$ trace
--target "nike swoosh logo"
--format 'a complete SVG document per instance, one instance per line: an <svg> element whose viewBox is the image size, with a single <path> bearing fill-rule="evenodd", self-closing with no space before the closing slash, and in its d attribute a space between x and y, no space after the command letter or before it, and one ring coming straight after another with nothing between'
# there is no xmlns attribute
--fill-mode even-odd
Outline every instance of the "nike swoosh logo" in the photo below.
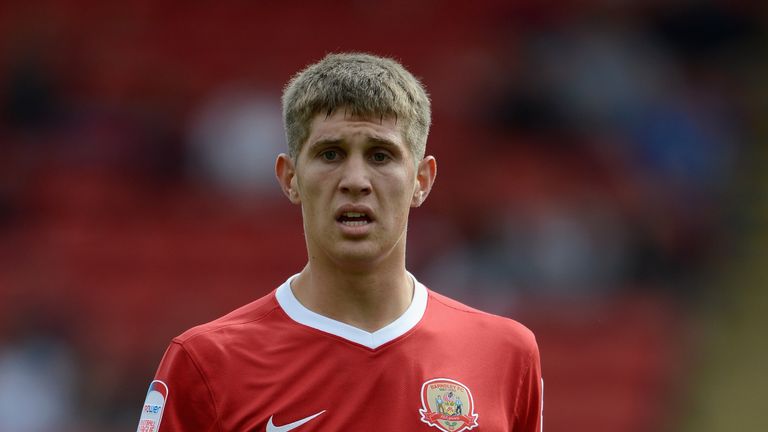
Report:
<svg viewBox="0 0 768 432"><path fill-rule="evenodd" d="M273 415L269 419L266 428L266 432L286 432L297 428L319 416L325 412L325 410L305 418L286 425L278 426L274 425L273 420Z"/></svg>

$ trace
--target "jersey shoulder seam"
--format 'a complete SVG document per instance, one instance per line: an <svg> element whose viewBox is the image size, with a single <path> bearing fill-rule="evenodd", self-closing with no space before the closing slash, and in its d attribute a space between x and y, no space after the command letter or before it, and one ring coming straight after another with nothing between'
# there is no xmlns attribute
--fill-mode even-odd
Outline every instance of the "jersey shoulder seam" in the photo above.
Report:
<svg viewBox="0 0 768 432"><path fill-rule="evenodd" d="M279 305L275 305L258 316L254 318L241 321L216 323L216 321L223 320L224 317L196 327L180 335L173 338L173 341L180 344L190 342L200 336L213 332L219 331L229 327L254 323L262 320L266 318L276 310L281 308Z"/></svg>
<svg viewBox="0 0 768 432"><path fill-rule="evenodd" d="M447 302L439 295L435 295L436 293L431 292L430 295L431 299L433 299L437 301L444 306L453 309L457 311L479 315L489 316L493 316L493 315L483 311L473 308L462 303L458 302L463 307L458 307Z"/></svg>
<svg viewBox="0 0 768 432"><path fill-rule="evenodd" d="M522 323L512 318L494 314L473 308L450 298L436 293L430 293L430 298L438 302L445 307L449 308L456 311L477 315L495 321L496 323L508 326L516 332L522 335L529 335L534 341L533 349L537 349L535 346L535 337L532 331ZM459 306L450 303L453 302L457 302ZM452 300L452 302L445 301L445 299Z"/></svg>

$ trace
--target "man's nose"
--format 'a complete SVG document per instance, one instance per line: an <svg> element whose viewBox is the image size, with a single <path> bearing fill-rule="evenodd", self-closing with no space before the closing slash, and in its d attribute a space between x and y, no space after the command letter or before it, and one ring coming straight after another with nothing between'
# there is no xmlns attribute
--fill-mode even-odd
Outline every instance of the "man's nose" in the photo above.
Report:
<svg viewBox="0 0 768 432"><path fill-rule="evenodd" d="M360 156L351 156L346 159L341 181L339 185L341 192L354 195L366 195L371 192L370 173L364 157Z"/></svg>

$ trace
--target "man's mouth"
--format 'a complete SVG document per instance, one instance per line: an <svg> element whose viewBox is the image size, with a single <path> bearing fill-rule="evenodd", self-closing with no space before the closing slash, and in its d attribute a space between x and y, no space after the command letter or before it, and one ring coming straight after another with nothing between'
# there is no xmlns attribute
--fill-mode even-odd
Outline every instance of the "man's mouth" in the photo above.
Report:
<svg viewBox="0 0 768 432"><path fill-rule="evenodd" d="M344 225L353 227L366 225L372 222L372 220L367 214L359 212L343 212L336 220Z"/></svg>

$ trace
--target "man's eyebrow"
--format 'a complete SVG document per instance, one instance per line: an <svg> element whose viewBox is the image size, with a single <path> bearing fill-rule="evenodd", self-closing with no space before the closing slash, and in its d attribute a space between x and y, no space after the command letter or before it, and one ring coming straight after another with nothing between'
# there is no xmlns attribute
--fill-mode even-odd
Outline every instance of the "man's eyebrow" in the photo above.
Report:
<svg viewBox="0 0 768 432"><path fill-rule="evenodd" d="M322 138L311 143L308 148L309 152L314 152L323 147L336 146L340 145L345 141L340 138ZM386 137L372 136L365 139L371 144L378 146L390 148L398 148L396 142Z"/></svg>
<svg viewBox="0 0 768 432"><path fill-rule="evenodd" d="M308 148L308 150L310 153L320 148L331 146L335 146L341 144L343 140L338 138L329 138L325 139L320 139L311 143Z"/></svg>
<svg viewBox="0 0 768 432"><path fill-rule="evenodd" d="M385 147L397 147L397 144L393 141L387 138L381 137L370 137L369 136L368 141L376 145L382 146Z"/></svg>

